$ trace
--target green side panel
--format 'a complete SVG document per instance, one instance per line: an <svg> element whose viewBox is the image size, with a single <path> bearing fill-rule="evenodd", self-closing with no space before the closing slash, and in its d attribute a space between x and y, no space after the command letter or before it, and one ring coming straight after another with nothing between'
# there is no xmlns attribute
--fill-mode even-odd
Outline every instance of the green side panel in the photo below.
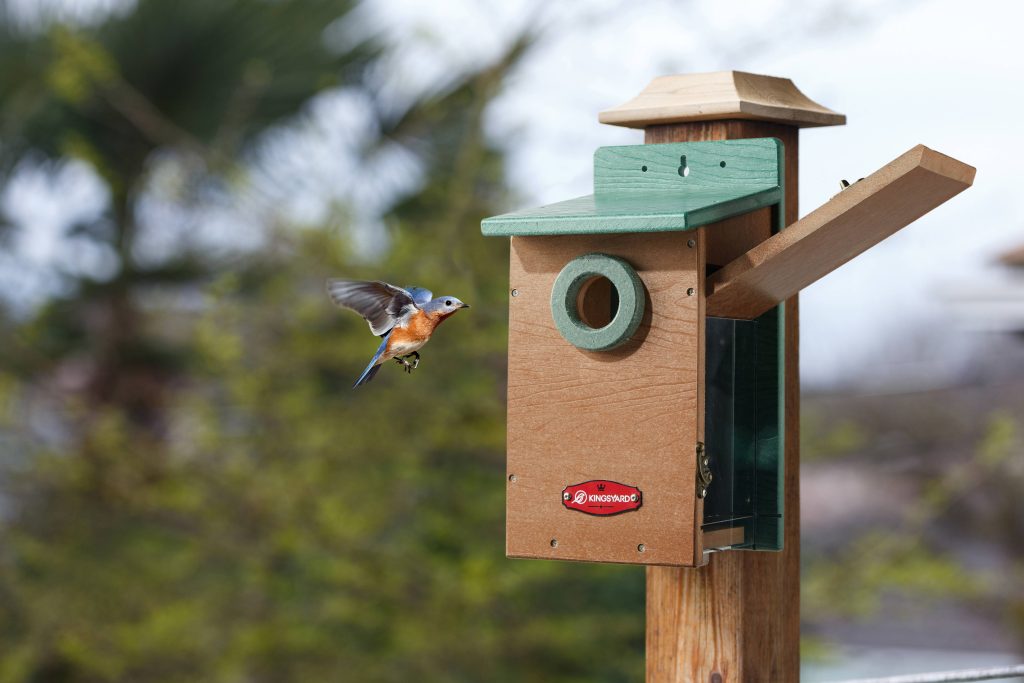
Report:
<svg viewBox="0 0 1024 683"><path fill-rule="evenodd" d="M726 525L753 517L754 499L755 444L754 393L751 370L756 364L754 336L756 322L710 317L706 319L705 442L712 478L704 504L703 524L706 530L711 525Z"/></svg>
<svg viewBox="0 0 1024 683"><path fill-rule="evenodd" d="M744 526L745 543L732 547L762 550L780 550L782 546L783 493L782 424L780 417L780 391L784 378L779 360L781 311L774 309L751 321L709 317L706 324L705 442L713 477L704 506L703 529L708 531L726 527Z"/></svg>
<svg viewBox="0 0 1024 683"><path fill-rule="evenodd" d="M783 307L777 307L759 317L755 341L757 348L757 366L754 370L755 378L755 433L756 449L755 484L756 496L754 532L754 549L782 550L783 545L784 461L782 449L782 394L784 386L783 367L781 361L784 344L781 333L783 329Z"/></svg>
<svg viewBox="0 0 1024 683"><path fill-rule="evenodd" d="M705 500L703 530L708 531L724 528L743 527L745 542L732 548L756 550L782 550L784 541L784 473L785 423L784 402L785 380L785 309L781 304L751 322L709 317L706 321L706 379L705 444L714 477ZM773 210L773 234L784 228L783 199ZM780 146L780 184L783 159Z"/></svg>
<svg viewBox="0 0 1024 683"><path fill-rule="evenodd" d="M599 148L594 155L595 194L489 218L482 221L482 233L489 236L542 235L655 232L688 230L779 203L781 199L781 142L773 137L762 139L608 147Z"/></svg>

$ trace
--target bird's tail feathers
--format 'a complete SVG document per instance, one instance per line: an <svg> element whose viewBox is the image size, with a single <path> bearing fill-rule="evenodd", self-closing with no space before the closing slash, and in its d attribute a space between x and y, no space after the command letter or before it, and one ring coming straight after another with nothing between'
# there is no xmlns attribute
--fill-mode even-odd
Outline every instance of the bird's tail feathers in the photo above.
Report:
<svg viewBox="0 0 1024 683"><path fill-rule="evenodd" d="M375 354L367 367L352 388L358 387L371 381L380 368L383 362L381 359L386 349L390 335L390 331L381 337L383 338Z"/></svg>
<svg viewBox="0 0 1024 683"><path fill-rule="evenodd" d="M382 366L378 364L371 363L356 382L353 386L353 388L358 387L367 383L370 382Z"/></svg>

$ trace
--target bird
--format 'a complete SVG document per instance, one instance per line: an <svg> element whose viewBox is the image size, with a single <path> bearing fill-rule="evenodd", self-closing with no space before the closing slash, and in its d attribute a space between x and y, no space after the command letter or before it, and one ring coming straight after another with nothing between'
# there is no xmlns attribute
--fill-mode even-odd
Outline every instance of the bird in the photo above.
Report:
<svg viewBox="0 0 1024 683"><path fill-rule="evenodd" d="M371 381L382 365L390 359L395 359L409 374L418 367L420 359L418 351L428 342L435 329L445 320L459 310L471 307L452 295L433 298L433 293L425 288L409 286L402 288L383 281L364 281L332 278L327 280L326 287L328 295L335 304L360 314L368 323L372 333L383 339L370 362L353 386L358 387Z"/></svg>

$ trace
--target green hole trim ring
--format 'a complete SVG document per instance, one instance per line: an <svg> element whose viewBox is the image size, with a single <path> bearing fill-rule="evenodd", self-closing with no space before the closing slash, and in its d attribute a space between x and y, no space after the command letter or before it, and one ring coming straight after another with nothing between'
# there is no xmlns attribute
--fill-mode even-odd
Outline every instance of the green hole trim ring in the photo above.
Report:
<svg viewBox="0 0 1024 683"><path fill-rule="evenodd" d="M552 288L551 307L556 328L568 342L581 349L591 351L604 351L613 349L628 341L637 330L645 311L645 295L642 281L634 269L625 260L599 253L592 253L577 257L568 263L558 275ZM579 293L586 282L598 276L606 277L618 291L618 308L613 319L603 327L595 329L582 322L577 305Z"/></svg>

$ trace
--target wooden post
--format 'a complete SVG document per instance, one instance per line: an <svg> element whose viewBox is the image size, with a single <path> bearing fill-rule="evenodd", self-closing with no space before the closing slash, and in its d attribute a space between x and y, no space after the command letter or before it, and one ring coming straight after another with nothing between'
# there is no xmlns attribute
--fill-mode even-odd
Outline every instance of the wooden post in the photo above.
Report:
<svg viewBox="0 0 1024 683"><path fill-rule="evenodd" d="M695 569L658 567L647 568L646 679L648 683L785 683L799 681L800 616L799 611L799 374L798 301L795 295L785 303L786 338L785 359L785 455L784 550L778 553L733 551L711 555L709 565ZM659 77L632 101L601 113L600 122L645 129L645 143L686 142L775 136L785 144L785 224L798 219L798 129L803 126L843 125L846 118L806 98L790 80L736 72ZM722 267L768 236L771 219L767 209L731 220L713 230L701 228L707 241L708 264Z"/></svg>

